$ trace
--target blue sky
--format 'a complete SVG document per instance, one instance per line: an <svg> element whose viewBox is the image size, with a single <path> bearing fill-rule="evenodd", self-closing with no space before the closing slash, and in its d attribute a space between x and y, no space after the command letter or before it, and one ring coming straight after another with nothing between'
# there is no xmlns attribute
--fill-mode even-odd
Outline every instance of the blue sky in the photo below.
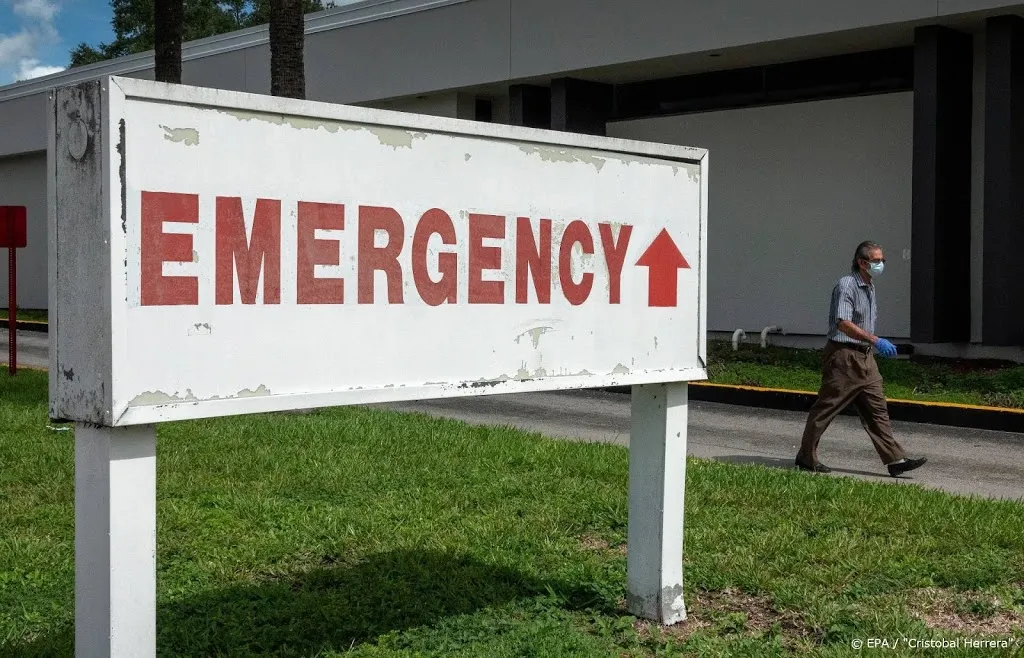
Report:
<svg viewBox="0 0 1024 658"><path fill-rule="evenodd" d="M92 45L111 40L113 35L110 25L111 11L109 0L0 0L0 86L62 70L69 64L69 51L82 40Z"/></svg>

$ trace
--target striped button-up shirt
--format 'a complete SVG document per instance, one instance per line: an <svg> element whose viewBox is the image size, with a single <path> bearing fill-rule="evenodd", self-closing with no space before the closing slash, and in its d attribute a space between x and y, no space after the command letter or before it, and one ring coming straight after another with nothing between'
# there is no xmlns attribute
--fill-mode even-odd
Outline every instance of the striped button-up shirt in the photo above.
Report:
<svg viewBox="0 0 1024 658"><path fill-rule="evenodd" d="M865 346L869 343L849 337L837 328L842 319L849 321L870 334L874 334L877 312L874 285L864 281L858 272L840 278L832 291L829 319L829 339L838 342Z"/></svg>

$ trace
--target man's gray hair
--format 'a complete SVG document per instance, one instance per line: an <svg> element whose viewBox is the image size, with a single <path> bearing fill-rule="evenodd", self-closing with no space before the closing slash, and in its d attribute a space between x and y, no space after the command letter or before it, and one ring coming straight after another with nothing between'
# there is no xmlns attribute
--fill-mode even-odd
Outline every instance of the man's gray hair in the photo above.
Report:
<svg viewBox="0 0 1024 658"><path fill-rule="evenodd" d="M883 248L880 245L872 241L863 241L856 249L851 265L851 272L858 272L860 269L857 261L860 259L869 260L870 253L874 250Z"/></svg>

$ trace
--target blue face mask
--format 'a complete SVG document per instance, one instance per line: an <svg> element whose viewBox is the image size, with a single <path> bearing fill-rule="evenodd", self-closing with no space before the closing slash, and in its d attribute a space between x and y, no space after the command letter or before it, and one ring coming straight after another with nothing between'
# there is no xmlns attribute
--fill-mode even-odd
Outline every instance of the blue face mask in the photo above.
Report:
<svg viewBox="0 0 1024 658"><path fill-rule="evenodd" d="M872 276L876 277L882 274L884 270L885 262L880 262L876 263L869 263L869 271Z"/></svg>

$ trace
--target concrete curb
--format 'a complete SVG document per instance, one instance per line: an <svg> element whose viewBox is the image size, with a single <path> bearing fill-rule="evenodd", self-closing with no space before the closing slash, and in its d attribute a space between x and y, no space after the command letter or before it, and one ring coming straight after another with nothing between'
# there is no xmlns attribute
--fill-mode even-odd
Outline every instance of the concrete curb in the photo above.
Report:
<svg viewBox="0 0 1024 658"><path fill-rule="evenodd" d="M891 420L1024 434L1024 410L930 402L923 402L889 399L888 406ZM807 413L818 396L814 393L798 391L694 382L689 386L689 399L694 400L741 406L801 412ZM611 387L604 389L612 392L628 394L631 387ZM843 415L855 416L856 412L851 406L843 411Z"/></svg>

